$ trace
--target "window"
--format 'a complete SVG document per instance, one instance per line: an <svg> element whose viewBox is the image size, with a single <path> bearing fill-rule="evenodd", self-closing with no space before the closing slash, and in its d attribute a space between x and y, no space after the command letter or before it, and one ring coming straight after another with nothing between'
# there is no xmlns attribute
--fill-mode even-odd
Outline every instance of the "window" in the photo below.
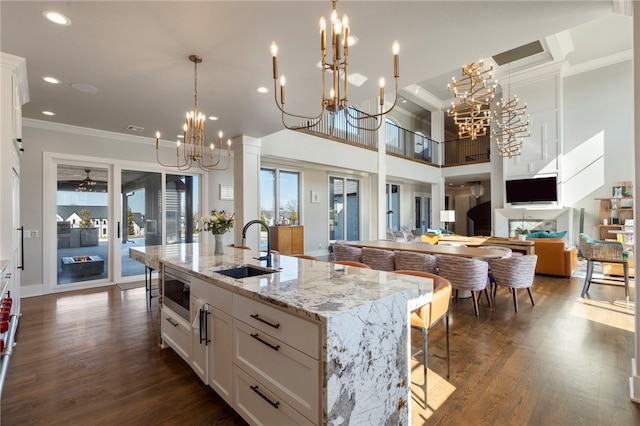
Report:
<svg viewBox="0 0 640 426"><path fill-rule="evenodd" d="M282 223L299 224L300 213L299 209L300 191L300 172L288 171L278 169L262 168L260 174L260 219L264 221L270 226Z"/></svg>
<svg viewBox="0 0 640 426"><path fill-rule="evenodd" d="M359 214L359 181L354 179L348 179L337 177L329 177L329 238L331 241L342 240L354 241L359 239L359 225L360 221Z"/></svg>

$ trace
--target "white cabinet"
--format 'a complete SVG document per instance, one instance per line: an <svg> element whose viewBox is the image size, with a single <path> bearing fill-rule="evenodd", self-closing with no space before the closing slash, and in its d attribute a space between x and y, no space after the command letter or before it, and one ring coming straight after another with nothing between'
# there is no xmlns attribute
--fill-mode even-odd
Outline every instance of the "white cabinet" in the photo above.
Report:
<svg viewBox="0 0 640 426"><path fill-rule="evenodd" d="M0 135L0 198L3 202L0 206L0 259L11 261L10 280L8 287L12 297L16 313L20 313L20 272L23 265L22 233L17 229L21 227L20 210L20 156L22 128L21 107L28 99L26 64L24 59L1 52L1 87L0 112L1 116Z"/></svg>
<svg viewBox="0 0 640 426"><path fill-rule="evenodd" d="M257 424L275 424L273 418L274 410L286 411L290 408L307 419L312 424L320 423L320 372L319 349L320 330L318 324L290 314L272 306L235 294L233 302L233 349L235 396L234 405Z"/></svg>
<svg viewBox="0 0 640 426"><path fill-rule="evenodd" d="M189 282L189 312L188 319L175 313L165 304L162 308L162 341L175 350L192 368L204 383L212 388L250 423L258 425L321 424L321 361L320 324L289 313L273 305L252 299L190 275L185 281Z"/></svg>
<svg viewBox="0 0 640 426"><path fill-rule="evenodd" d="M234 368L234 386L235 390L234 403L234 407L243 418L252 425L313 425L314 423L308 420L287 404L279 400L278 395L271 392L270 390L263 386L252 377L239 368Z"/></svg>
<svg viewBox="0 0 640 426"><path fill-rule="evenodd" d="M183 318L165 306L163 306L161 312L161 329L162 341L169 346L189 364L191 357L192 340L191 339L191 325Z"/></svg>
<svg viewBox="0 0 640 426"><path fill-rule="evenodd" d="M191 316L193 329L192 338L192 352L191 363L192 367L204 383L210 385L230 406L232 402L232 318L230 314L232 302L232 293L213 284L205 282L192 276L191 281Z"/></svg>
<svg viewBox="0 0 640 426"><path fill-rule="evenodd" d="M232 317L216 308L213 308L210 317L212 324L212 343L209 349L209 384L228 404L232 405L233 382L232 371Z"/></svg>

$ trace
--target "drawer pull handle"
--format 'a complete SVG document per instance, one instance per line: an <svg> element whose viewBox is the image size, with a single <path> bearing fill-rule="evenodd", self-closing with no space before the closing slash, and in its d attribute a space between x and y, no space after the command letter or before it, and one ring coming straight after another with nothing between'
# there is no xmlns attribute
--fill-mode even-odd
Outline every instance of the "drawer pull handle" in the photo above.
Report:
<svg viewBox="0 0 640 426"><path fill-rule="evenodd" d="M274 402L272 401L258 389L258 385L254 386L250 386L251 389L262 398L270 404L275 408L278 409L279 407L279 402Z"/></svg>
<svg viewBox="0 0 640 426"><path fill-rule="evenodd" d="M256 334L250 334L250 336L264 344L268 346L272 349L276 351L278 351L280 346L278 345L274 345L264 340L260 337L259 337L258 333L254 333Z"/></svg>
<svg viewBox="0 0 640 426"><path fill-rule="evenodd" d="M261 318L260 318L258 314L251 314L250 317L255 319L276 329L277 329L281 326L280 325L279 323L275 324L272 323Z"/></svg>
<svg viewBox="0 0 640 426"><path fill-rule="evenodd" d="M173 321L171 318L167 317L166 320L167 321L173 326L176 327L180 326L179 325L178 323Z"/></svg>

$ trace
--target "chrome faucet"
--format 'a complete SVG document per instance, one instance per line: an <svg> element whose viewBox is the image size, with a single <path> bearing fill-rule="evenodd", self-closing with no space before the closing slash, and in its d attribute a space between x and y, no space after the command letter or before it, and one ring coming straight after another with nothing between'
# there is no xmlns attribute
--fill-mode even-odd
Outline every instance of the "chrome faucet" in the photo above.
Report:
<svg viewBox="0 0 640 426"><path fill-rule="evenodd" d="M271 269L272 265L272 260L270 240L270 230L268 225L264 221L258 220L250 220L244 227L242 231L242 244L244 245L246 238L246 232L249 227L254 224L260 224L266 229L267 233L267 252L265 256L261 256L255 259L262 261L262 260L266 260L266 266Z"/></svg>

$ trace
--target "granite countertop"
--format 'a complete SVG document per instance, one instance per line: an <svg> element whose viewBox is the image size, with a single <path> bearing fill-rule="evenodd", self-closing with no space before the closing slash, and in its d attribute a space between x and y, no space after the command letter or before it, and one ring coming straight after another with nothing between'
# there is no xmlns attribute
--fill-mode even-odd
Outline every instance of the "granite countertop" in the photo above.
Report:
<svg viewBox="0 0 640 426"><path fill-rule="evenodd" d="M130 257L154 269L159 269L161 263L192 274L206 281L214 281L218 285L233 292L274 304L294 313L323 323L329 318L375 302L401 292L407 297L409 311L432 300L433 283L430 279L353 267L346 267L325 262L273 254L273 268L276 273L240 279L234 279L215 272L240 265L250 265L261 266L266 269L265 263L254 259L260 254L256 251L224 247L224 255L215 255L213 245L193 243L162 246L149 246L130 249Z"/></svg>

